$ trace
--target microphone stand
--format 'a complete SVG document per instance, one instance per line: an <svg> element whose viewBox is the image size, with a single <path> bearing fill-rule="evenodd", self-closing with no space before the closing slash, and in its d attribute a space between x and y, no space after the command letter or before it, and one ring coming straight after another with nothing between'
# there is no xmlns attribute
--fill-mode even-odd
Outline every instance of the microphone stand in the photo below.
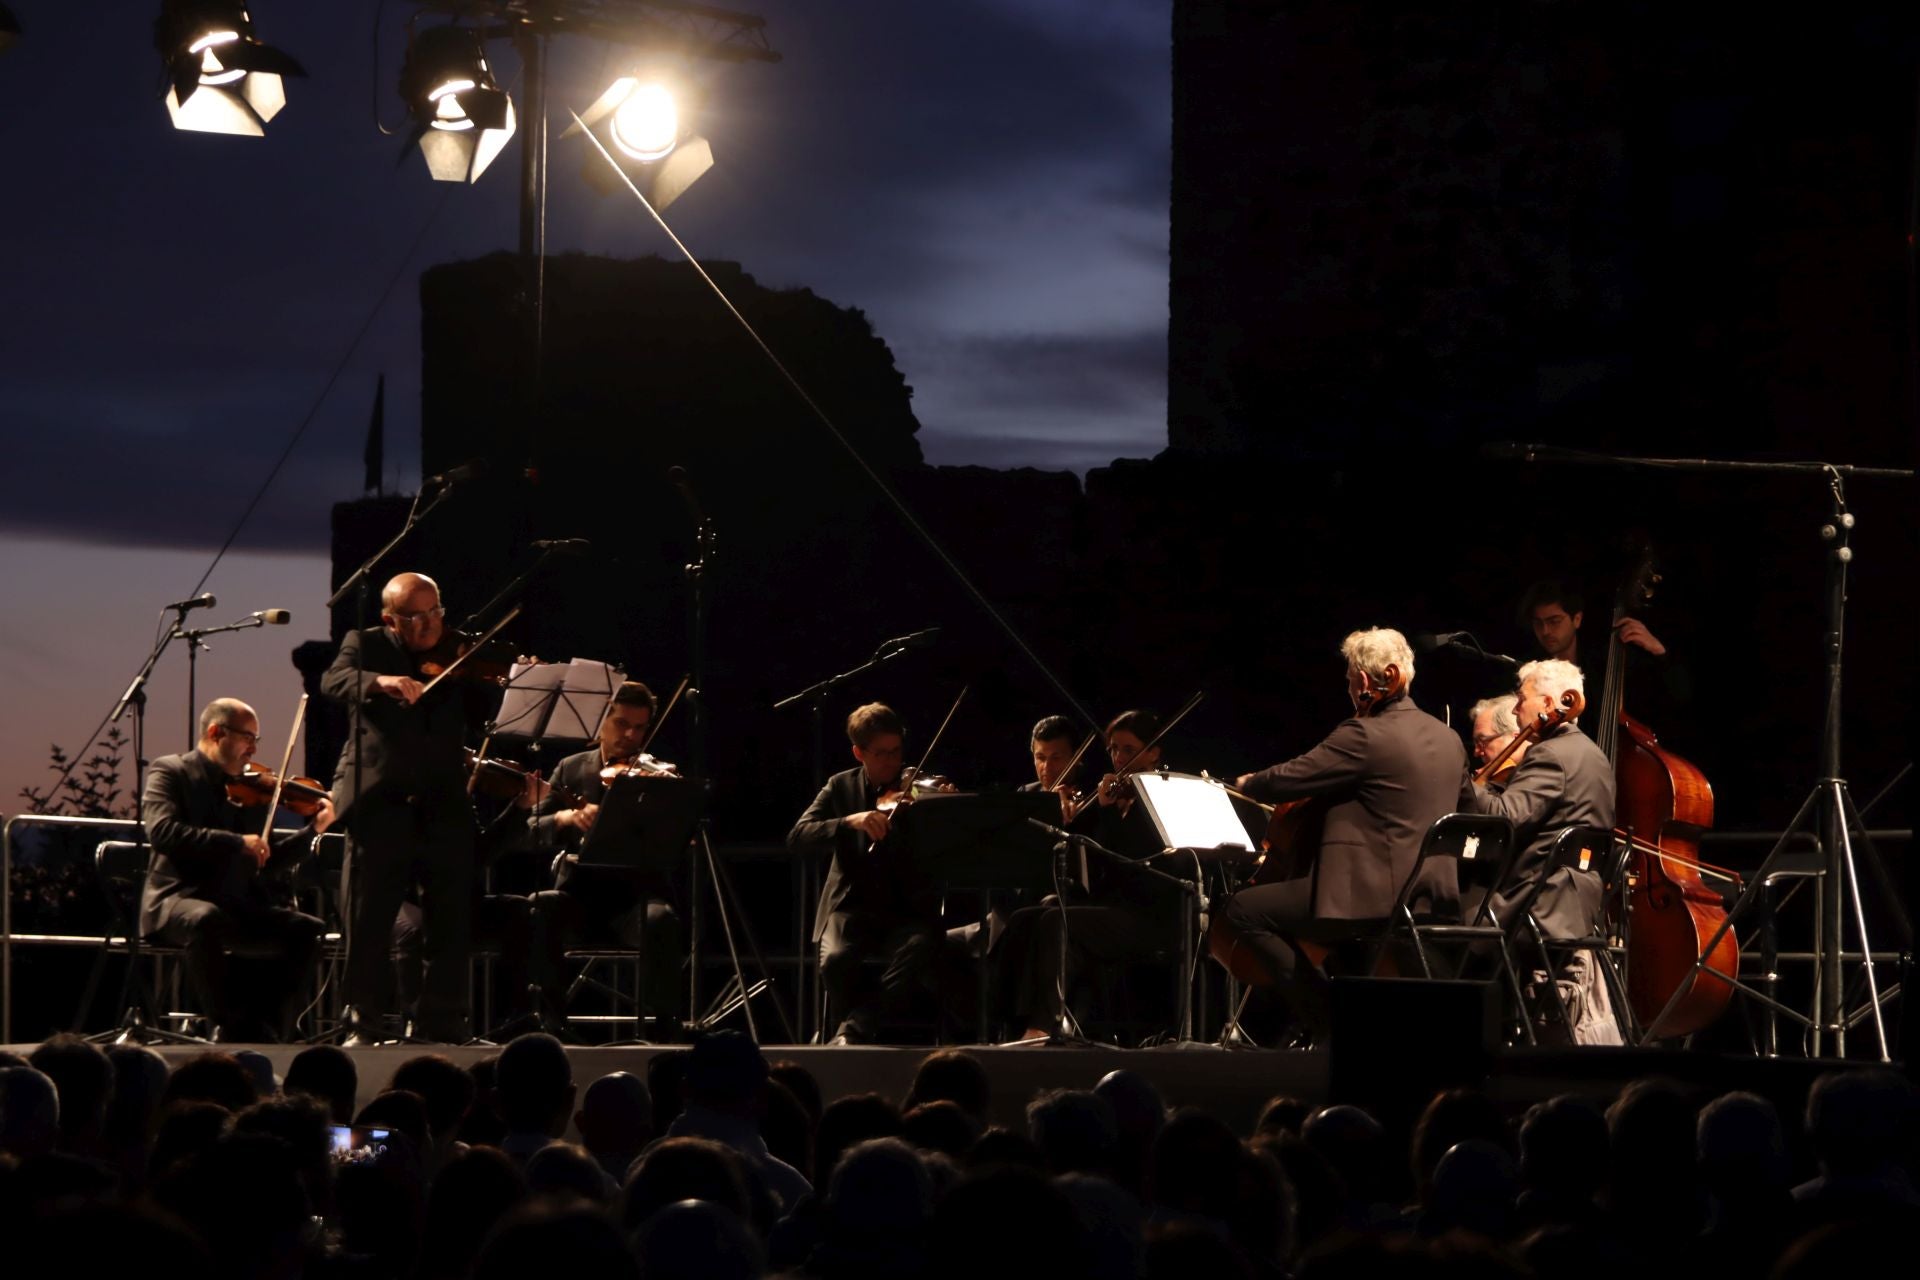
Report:
<svg viewBox="0 0 1920 1280"><path fill-rule="evenodd" d="M689 968L688 983L690 1030L710 1030L736 1009L743 1013L753 1040L760 1041L752 1003L754 997L773 988L769 968L728 872L714 851L708 805L712 786L708 766L707 708L705 703L707 574L716 549L715 530L683 472L675 478L695 525L694 558L684 567L689 589L688 628L690 679L685 692L692 717L690 776L702 795L692 852L701 860L713 895L715 911L726 942L732 975L705 1011L701 1012L700 951L702 924L698 865L689 892ZM773 1004L789 1044L796 1038L784 1004L776 1000ZM739 951L743 940L759 976L749 984Z"/></svg>
<svg viewBox="0 0 1920 1280"><path fill-rule="evenodd" d="M238 622L213 627L184 630L176 622L169 639L177 638L186 641L189 658L189 678L187 702L187 714L189 731L187 749L191 751L198 741L197 698L197 656L199 652L211 648L202 643L202 637L210 635L261 627L266 625L264 618L250 617Z"/></svg>
<svg viewBox="0 0 1920 1280"><path fill-rule="evenodd" d="M171 642L182 634L189 608L184 604L172 606L176 616L173 624L158 641L110 713L107 723L115 725L130 708L134 711L133 742L135 766L135 798L139 796L139 787L148 763L144 753L144 722L147 699L146 687L158 662ZM189 713L190 720L194 716L190 674ZM190 740L189 749L195 744Z"/></svg>
<svg viewBox="0 0 1920 1280"><path fill-rule="evenodd" d="M1815 1005L1810 1018L1736 978L1724 979L1715 971L1706 980L1729 982L1737 990L1797 1022L1811 1034L1810 1056L1820 1057L1825 1040L1836 1057L1845 1057L1847 1030L1866 1019L1874 1026L1878 1061L1891 1062L1882 1005L1900 993L1899 984L1883 991L1875 973L1875 959L1900 959L1899 953L1875 953L1869 939L1859 880L1859 861L1864 861L1877 882L1880 899L1890 907L1905 950L1911 943L1913 929L1842 775L1841 703L1847 575L1855 556L1849 540L1857 521L1846 505L1844 485L1848 477L1913 480L1914 470L1808 462L1764 462L1604 455L1550 446L1499 444L1487 449L1494 456L1561 464L1716 473L1779 473L1822 476L1829 492L1830 513L1818 531L1826 566L1824 637L1826 701L1818 751L1818 777L1799 810L1744 887L1718 930L1702 947L1688 980L1683 980L1648 1027L1655 1029L1706 971L1707 960L1722 939L1751 910L1775 865L1799 833L1811 834L1823 857L1825 887L1814 929ZM1856 962L1867 989L1867 1004L1849 1012L1842 977L1842 962ZM1850 914L1859 940L1857 953L1846 950L1844 932ZM1856 846L1864 850L1865 859L1856 859Z"/></svg>

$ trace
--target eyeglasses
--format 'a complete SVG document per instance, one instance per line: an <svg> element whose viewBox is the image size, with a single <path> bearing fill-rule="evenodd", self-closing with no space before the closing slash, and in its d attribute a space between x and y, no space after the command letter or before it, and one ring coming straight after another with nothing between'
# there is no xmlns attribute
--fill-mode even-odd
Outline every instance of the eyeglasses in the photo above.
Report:
<svg viewBox="0 0 1920 1280"><path fill-rule="evenodd" d="M436 606L427 610L416 613L397 613L393 615L396 622L402 625L417 625L428 619L435 619L444 617L444 607Z"/></svg>
<svg viewBox="0 0 1920 1280"><path fill-rule="evenodd" d="M257 732L243 730L224 725L220 726L228 735L247 739L250 743L257 744L259 736Z"/></svg>

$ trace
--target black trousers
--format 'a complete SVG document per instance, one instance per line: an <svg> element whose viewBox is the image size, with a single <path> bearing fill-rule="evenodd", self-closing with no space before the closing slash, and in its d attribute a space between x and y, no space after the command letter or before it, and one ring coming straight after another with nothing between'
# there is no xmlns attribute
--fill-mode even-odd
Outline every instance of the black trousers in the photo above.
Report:
<svg viewBox="0 0 1920 1280"><path fill-rule="evenodd" d="M1148 903L1122 901L1103 903L1064 903L1052 896L1039 905L1014 912L996 949L995 969L1001 1014L1010 1021L1050 1030L1057 1027L1065 1011L1065 996L1092 964L1116 964L1146 959L1181 944L1180 902Z"/></svg>
<svg viewBox="0 0 1920 1280"><path fill-rule="evenodd" d="M535 979L537 938L533 901L530 897L504 894L477 895L473 912L473 946L498 953L499 983L505 994L505 1010L509 1018L533 1012L528 994ZM403 903L394 923L392 953L399 1005L403 1010L417 1011L423 980L424 921L420 905L409 900Z"/></svg>
<svg viewBox="0 0 1920 1280"><path fill-rule="evenodd" d="M302 979L310 973L325 926L320 919L290 909L236 904L221 905L204 899L172 897L163 904L160 923L151 936L157 941L185 948L189 978L207 1013L215 1020L225 1039L275 1042L285 1039Z"/></svg>
<svg viewBox="0 0 1920 1280"><path fill-rule="evenodd" d="M676 1016L680 1011L686 943L680 915L663 893L649 891L636 898L629 894L597 892L590 886L583 892L561 889L539 892L533 900L540 951L534 976L549 1008L564 1015L567 979L565 951L574 947L632 948L640 952L642 1004L656 1016Z"/></svg>
<svg viewBox="0 0 1920 1280"><path fill-rule="evenodd" d="M1325 1032L1328 1021L1329 987L1327 977L1317 964L1300 953L1297 943L1345 926L1349 922L1331 921L1326 928L1315 929L1312 877L1301 877L1240 890L1220 911L1221 925L1253 954L1273 981L1272 993L1308 1031Z"/></svg>
<svg viewBox="0 0 1920 1280"><path fill-rule="evenodd" d="M937 961L946 935L937 919L858 911L834 911L825 918L820 939L820 973L829 1022L851 1038L874 1039L888 1023L906 1014L917 1000L930 1000L938 996ZM861 967L872 958L884 961L876 991L861 981Z"/></svg>
<svg viewBox="0 0 1920 1280"><path fill-rule="evenodd" d="M469 966L471 955L475 881L474 822L466 795L458 790L443 796L373 797L352 807L342 892L346 947L344 997L363 1020L391 1011L396 994L389 960L395 919L410 889L418 889L422 918L420 953L423 967L418 1008L419 1031L433 1039L464 1040L469 1032Z"/></svg>

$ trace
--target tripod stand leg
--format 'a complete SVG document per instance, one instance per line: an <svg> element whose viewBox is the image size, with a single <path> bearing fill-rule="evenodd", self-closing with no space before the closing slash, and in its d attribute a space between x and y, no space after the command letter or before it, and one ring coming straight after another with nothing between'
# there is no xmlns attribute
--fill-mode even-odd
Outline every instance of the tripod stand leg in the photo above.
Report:
<svg viewBox="0 0 1920 1280"><path fill-rule="evenodd" d="M751 1001L751 996L772 986L767 966L729 877L714 852L704 818L697 831L696 838L706 863L716 909L726 941L739 1003L746 1017L750 1034L758 1043L759 1039ZM735 935L735 918L761 979L758 984L748 984ZM724 990L703 1022L716 1020L730 1010L729 992ZM788 1042L794 1042L794 1032L783 1005L776 1001L775 1008Z"/></svg>
<svg viewBox="0 0 1920 1280"><path fill-rule="evenodd" d="M1861 953L1861 961L1867 987L1880 1061L1886 1063L1891 1061L1880 1003L1880 995L1871 945L1858 885L1858 868L1851 837L1851 828L1857 821L1857 815L1850 812L1851 800L1843 782L1835 779L1832 787L1837 819L1844 886L1852 907ZM1843 1052L1847 1020L1843 1009L1835 1033ZM1836 952L1844 949L1836 936Z"/></svg>

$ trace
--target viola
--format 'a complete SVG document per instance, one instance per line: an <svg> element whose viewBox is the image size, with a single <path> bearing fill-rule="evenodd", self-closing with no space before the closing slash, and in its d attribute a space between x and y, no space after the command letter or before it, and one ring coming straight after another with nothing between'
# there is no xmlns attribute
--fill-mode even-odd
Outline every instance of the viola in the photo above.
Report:
<svg viewBox="0 0 1920 1280"><path fill-rule="evenodd" d="M1135 796L1129 777L1146 767L1148 757L1170 731L1194 709L1204 697L1204 691L1197 691L1188 701L1166 721L1155 735L1147 741L1127 764L1102 779L1091 792L1072 794L1063 798L1063 816L1066 824L1070 825L1105 792L1113 802L1129 801Z"/></svg>
<svg viewBox="0 0 1920 1280"><path fill-rule="evenodd" d="M421 676L430 679L446 676L450 679L464 679L500 684L508 678L514 664L521 659L508 642L490 641L483 645L477 643L478 636L449 630L435 647L417 656L416 665Z"/></svg>
<svg viewBox="0 0 1920 1280"><path fill-rule="evenodd" d="M282 786L279 776L274 771L249 763L241 776L229 778L226 785L228 799L239 806L252 807L267 805L273 800L276 786L280 786L280 805L304 817L312 817L318 812L321 802L329 798L329 789L318 780L306 777L289 777Z"/></svg>
<svg viewBox="0 0 1920 1280"><path fill-rule="evenodd" d="M1520 729L1502 750L1473 774L1473 783L1486 786L1497 780L1503 784L1519 766L1520 762L1512 758L1524 747L1538 740L1548 732L1562 724L1577 720L1585 709L1584 695L1568 689L1562 693L1555 708L1540 713Z"/></svg>

